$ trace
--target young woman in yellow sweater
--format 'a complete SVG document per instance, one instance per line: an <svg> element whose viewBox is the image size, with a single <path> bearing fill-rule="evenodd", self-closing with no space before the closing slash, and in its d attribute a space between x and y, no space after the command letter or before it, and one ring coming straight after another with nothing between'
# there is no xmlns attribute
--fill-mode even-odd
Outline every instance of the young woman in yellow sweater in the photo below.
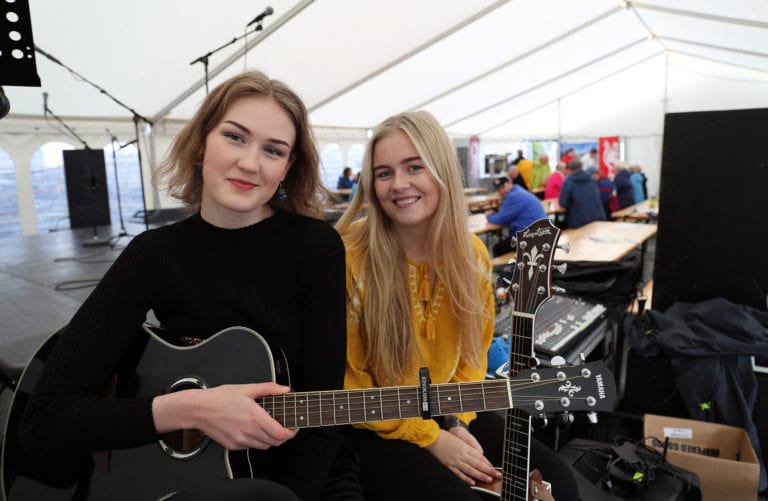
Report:
<svg viewBox="0 0 768 501"><path fill-rule="evenodd" d="M337 226L346 246L348 307L346 388L418 385L419 367L429 367L432 384L482 380L486 375L487 353L493 334L495 312L489 255L483 242L468 231L461 172L453 144L436 119L427 112L407 112L388 118L377 128L367 146L357 193ZM361 480L367 499L478 499L470 486L500 477L493 465L501 465L504 420L496 413L464 413L442 419L405 419L366 423L346 430L346 439L359 455ZM367 217L360 217L366 200L369 206Z"/></svg>

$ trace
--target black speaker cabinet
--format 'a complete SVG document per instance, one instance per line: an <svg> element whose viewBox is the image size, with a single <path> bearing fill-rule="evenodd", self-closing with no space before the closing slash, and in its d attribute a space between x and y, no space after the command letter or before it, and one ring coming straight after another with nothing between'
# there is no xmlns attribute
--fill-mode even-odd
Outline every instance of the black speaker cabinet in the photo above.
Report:
<svg viewBox="0 0 768 501"><path fill-rule="evenodd" d="M768 109L738 110L666 114L665 120L660 185L659 217L654 270L653 308L662 311L675 302L699 302L716 297L724 297L732 302L766 310L768 293L768 260L765 255L768 238L768 221L766 217L766 193L768 189L768 148L764 145L768 126Z"/></svg>
<svg viewBox="0 0 768 501"><path fill-rule="evenodd" d="M93 227L111 224L104 153L101 149L96 150L87 149L83 150L64 150L63 153L67 195L71 228Z"/></svg>

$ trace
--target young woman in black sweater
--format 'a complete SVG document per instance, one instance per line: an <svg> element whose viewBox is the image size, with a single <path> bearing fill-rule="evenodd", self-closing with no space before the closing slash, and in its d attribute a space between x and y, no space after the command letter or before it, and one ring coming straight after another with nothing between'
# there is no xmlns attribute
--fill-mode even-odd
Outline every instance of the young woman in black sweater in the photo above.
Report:
<svg viewBox="0 0 768 501"><path fill-rule="evenodd" d="M170 194L184 202L195 213L178 223L142 233L130 242L61 334L28 406L21 427L21 442L29 452L64 455L108 449L128 448L155 442L162 433L183 429L197 429L229 450L250 448L254 473L260 480L223 480L206 483L194 478L171 499L324 499L357 499L359 491L354 464L335 428L285 429L254 398L285 393L289 388L270 382L224 385L206 389L188 389L151 397L108 399L103 392L142 333L140 327L150 309L166 331L180 334L186 343L200 343L225 328L238 325L255 330L271 344L281 347L289 364L293 391L342 389L345 366L345 266L342 239L321 219L319 163L304 104L286 85L255 71L232 77L211 92L188 125L180 133L156 175L166 182Z"/></svg>

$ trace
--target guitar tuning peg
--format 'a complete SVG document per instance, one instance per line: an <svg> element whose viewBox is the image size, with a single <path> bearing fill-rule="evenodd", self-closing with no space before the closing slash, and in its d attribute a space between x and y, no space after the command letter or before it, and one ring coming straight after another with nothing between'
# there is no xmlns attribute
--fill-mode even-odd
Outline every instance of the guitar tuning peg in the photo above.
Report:
<svg viewBox="0 0 768 501"><path fill-rule="evenodd" d="M641 316L645 312L646 306L648 300L647 296L642 295L637 297L637 308L638 316Z"/></svg>
<svg viewBox="0 0 768 501"><path fill-rule="evenodd" d="M516 264L516 259L512 258L507 263L507 264L513 266L513 268Z"/></svg>
<svg viewBox="0 0 768 501"><path fill-rule="evenodd" d="M545 428L548 424L548 419L547 415L542 413L542 414L537 415L533 421L536 428L541 429Z"/></svg>
<svg viewBox="0 0 768 501"><path fill-rule="evenodd" d="M572 424L574 421L574 415L567 411L563 411L559 416L559 417L561 424L566 425L566 426Z"/></svg>
<svg viewBox="0 0 768 501"><path fill-rule="evenodd" d="M598 422L598 416L596 411L590 411L588 412L587 413L587 417L590 423L593 424L597 424Z"/></svg>
<svg viewBox="0 0 768 501"><path fill-rule="evenodd" d="M553 286L551 287L554 292L556 292L564 294L566 291L567 290L563 288L555 285L551 285Z"/></svg>
<svg viewBox="0 0 768 501"><path fill-rule="evenodd" d="M553 367L558 367L558 368L563 366L566 365L566 361L564 357L558 355L553 357L552 357L550 361L550 365Z"/></svg>
<svg viewBox="0 0 768 501"><path fill-rule="evenodd" d="M561 274L565 274L565 273L567 269L567 263L562 263L558 265L553 265L552 267Z"/></svg>
<svg viewBox="0 0 768 501"><path fill-rule="evenodd" d="M559 243L555 246L558 248L562 250L567 254L570 250L570 246L569 242L566 241L566 242Z"/></svg>
<svg viewBox="0 0 768 501"><path fill-rule="evenodd" d="M582 364L586 363L586 357L584 353L582 352L580 352L578 356L578 365L582 365Z"/></svg>

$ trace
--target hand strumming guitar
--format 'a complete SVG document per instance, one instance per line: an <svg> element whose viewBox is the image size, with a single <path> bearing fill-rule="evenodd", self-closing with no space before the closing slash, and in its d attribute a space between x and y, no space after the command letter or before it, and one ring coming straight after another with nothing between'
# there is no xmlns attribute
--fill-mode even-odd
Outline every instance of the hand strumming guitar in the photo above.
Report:
<svg viewBox="0 0 768 501"><path fill-rule="evenodd" d="M224 385L208 389L196 389L180 391L159 396L154 398L152 408L153 416L158 434L180 429L198 429L224 447L231 450L239 450L248 448L264 450L274 446L278 446L295 436L298 431L285 428L256 403L255 398L267 395L279 395L289 392L289 387L271 383Z"/></svg>
<svg viewBox="0 0 768 501"><path fill-rule="evenodd" d="M477 482L490 482L497 478L501 478L501 473L497 471L487 458L483 454L482 448L473 435L465 428L457 426L446 430L441 430L436 441L426 447L437 459L451 470L468 485L473 485Z"/></svg>

